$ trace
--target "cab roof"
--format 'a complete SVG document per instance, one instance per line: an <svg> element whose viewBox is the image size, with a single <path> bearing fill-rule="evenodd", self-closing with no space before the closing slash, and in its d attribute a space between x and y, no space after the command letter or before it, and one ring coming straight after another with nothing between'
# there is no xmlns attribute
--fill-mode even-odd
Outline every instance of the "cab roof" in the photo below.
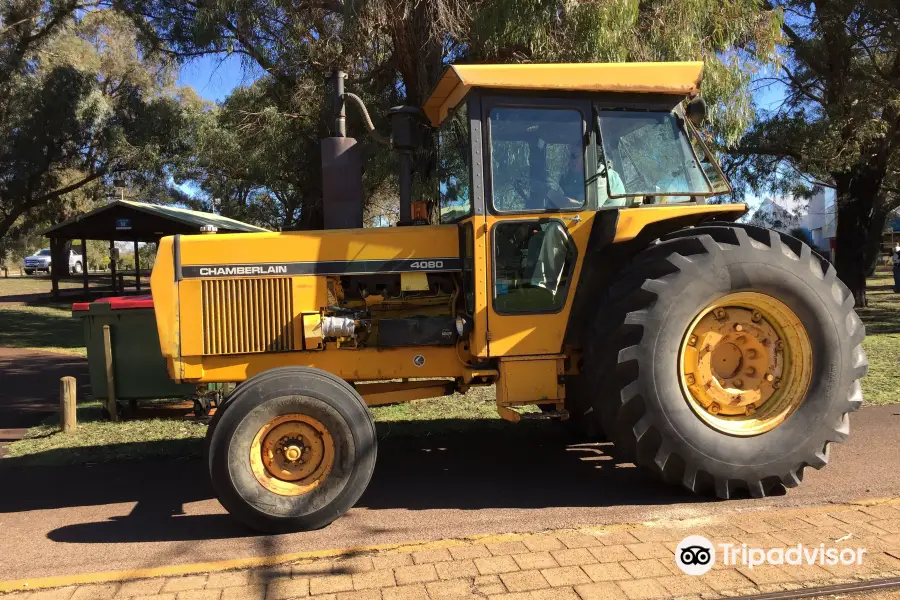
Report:
<svg viewBox="0 0 900 600"><path fill-rule="evenodd" d="M455 65L448 68L422 108L432 125L438 126L452 109L461 101L472 88L485 88L521 90L572 91L669 94L685 96L699 92L703 62L636 63L516 64L488 65Z"/></svg>

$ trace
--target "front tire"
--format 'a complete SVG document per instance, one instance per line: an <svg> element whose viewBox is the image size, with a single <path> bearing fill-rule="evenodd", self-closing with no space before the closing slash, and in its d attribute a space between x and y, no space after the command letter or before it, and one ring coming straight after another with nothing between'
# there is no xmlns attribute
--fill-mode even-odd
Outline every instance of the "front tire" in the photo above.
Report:
<svg viewBox="0 0 900 600"><path fill-rule="evenodd" d="M72 273L78 275L76 274L81 274L83 271L83 267L81 262L76 262L73 267L72 269Z"/></svg>
<svg viewBox="0 0 900 600"><path fill-rule="evenodd" d="M24 273L29 276L34 274L34 269L24 269Z"/></svg>
<svg viewBox="0 0 900 600"><path fill-rule="evenodd" d="M859 379L866 374L867 362L861 346L865 329L853 309L853 296L837 278L834 268L798 239L761 228L731 224L712 224L675 232L640 253L621 274L597 320L584 360L595 390L616 382L613 395L593 398L595 413L603 415L602 425L622 454L663 477L692 491L726 499L742 489L759 498L781 485L792 488L801 482L805 467L821 468L829 461L829 443L843 441L849 433L849 414L863 403ZM724 374L714 368L715 360L728 366ZM719 345L730 350L716 355Z"/></svg>
<svg viewBox="0 0 900 600"><path fill-rule="evenodd" d="M244 383L210 431L208 457L212 484L222 505L236 518L256 530L277 533L318 529L330 523L353 506L365 490L374 469L377 449L374 424L363 400L348 383L325 371L301 367L285 367L266 372Z"/></svg>

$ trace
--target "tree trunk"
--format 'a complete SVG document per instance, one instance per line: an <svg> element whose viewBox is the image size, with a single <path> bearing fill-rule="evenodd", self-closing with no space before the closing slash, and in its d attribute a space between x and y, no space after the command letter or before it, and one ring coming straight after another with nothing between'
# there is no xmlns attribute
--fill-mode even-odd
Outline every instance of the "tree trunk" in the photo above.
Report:
<svg viewBox="0 0 900 600"><path fill-rule="evenodd" d="M870 222L864 257L867 277L872 276L877 268L878 259L882 256L882 246L883 233L886 225L889 212L887 205L884 199L879 199L876 203Z"/></svg>
<svg viewBox="0 0 900 600"><path fill-rule="evenodd" d="M866 288L866 274L876 248L874 244L880 241L881 229L884 225L885 216L880 208L878 194L880 179L873 176L869 169L864 167L856 169L849 173L835 175L837 191L837 228L835 254L835 265L838 277L846 284L854 298L856 307L867 307Z"/></svg>

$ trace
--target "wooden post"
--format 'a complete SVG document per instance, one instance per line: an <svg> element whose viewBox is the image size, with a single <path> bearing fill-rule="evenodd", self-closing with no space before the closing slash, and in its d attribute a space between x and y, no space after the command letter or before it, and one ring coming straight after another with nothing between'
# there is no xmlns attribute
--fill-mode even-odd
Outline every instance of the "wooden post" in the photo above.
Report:
<svg viewBox="0 0 900 600"><path fill-rule="evenodd" d="M82 247L82 266L83 286L83 290L86 297L89 292L88 265L88 257L86 241L87 241L84 237L81 241Z"/></svg>
<svg viewBox="0 0 900 600"><path fill-rule="evenodd" d="M105 356L105 363L107 387L107 409L109 413L111 421L117 421L118 419L115 392L115 385L113 369L113 363L111 343L110 329L109 325L103 325L103 340Z"/></svg>
<svg viewBox="0 0 900 600"><path fill-rule="evenodd" d="M141 291L141 283L140 264L139 249L139 245L137 239L134 242L135 272L136 278L136 291L139 292Z"/></svg>
<svg viewBox="0 0 900 600"><path fill-rule="evenodd" d="M51 295L53 298L57 298L59 294L59 284L60 272L59 263L62 259L61 254L59 251L59 238L52 237L54 238L50 238L51 254L51 262L50 266L51 282L52 286ZM65 269L68 265L67 260Z"/></svg>
<svg viewBox="0 0 900 600"><path fill-rule="evenodd" d="M115 242L111 240L109 245L110 253L110 263L111 275L112 287L114 294L117 290L116 267L116 262L113 257L113 251L115 247Z"/></svg>
<svg viewBox="0 0 900 600"><path fill-rule="evenodd" d="M60 425L63 433L71 433L75 431L77 423L76 410L76 378L69 376L60 378Z"/></svg>

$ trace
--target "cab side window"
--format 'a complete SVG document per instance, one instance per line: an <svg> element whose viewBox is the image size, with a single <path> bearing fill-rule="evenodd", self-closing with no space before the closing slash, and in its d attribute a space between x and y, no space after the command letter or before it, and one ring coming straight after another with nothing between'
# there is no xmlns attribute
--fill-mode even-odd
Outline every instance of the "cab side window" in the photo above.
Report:
<svg viewBox="0 0 900 600"><path fill-rule="evenodd" d="M583 118L581 112L571 109L511 107L494 107L489 114L492 196L495 210L503 212L559 210L580 210L585 206L584 147Z"/></svg>
<svg viewBox="0 0 900 600"><path fill-rule="evenodd" d="M440 219L441 224L457 222L472 213L470 162L471 147L467 105L463 103L440 127L438 139L438 160Z"/></svg>

